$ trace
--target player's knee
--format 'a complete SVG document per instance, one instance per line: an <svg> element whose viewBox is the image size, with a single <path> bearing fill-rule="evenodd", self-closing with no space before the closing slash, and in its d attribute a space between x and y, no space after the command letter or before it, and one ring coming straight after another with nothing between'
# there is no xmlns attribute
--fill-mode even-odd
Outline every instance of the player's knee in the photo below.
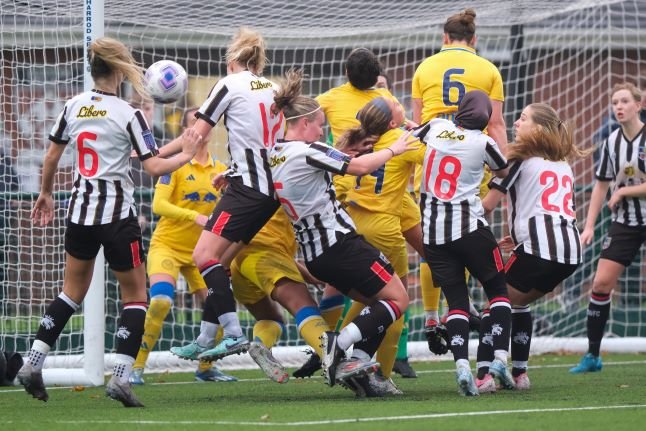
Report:
<svg viewBox="0 0 646 431"><path fill-rule="evenodd" d="M503 272L498 272L494 277L485 282L482 282L483 288L487 296L490 300L497 297L501 297L508 298L508 293L506 284L505 275Z"/></svg>
<svg viewBox="0 0 646 431"><path fill-rule="evenodd" d="M157 298L162 298L170 300L170 302L173 302L175 295L175 287L172 283L165 281L162 281L155 283L151 286L150 290L150 294L151 300Z"/></svg>
<svg viewBox="0 0 646 431"><path fill-rule="evenodd" d="M593 283L592 290L595 292L605 294L609 294L613 289L616 284L616 281L609 278L605 276L595 276Z"/></svg>

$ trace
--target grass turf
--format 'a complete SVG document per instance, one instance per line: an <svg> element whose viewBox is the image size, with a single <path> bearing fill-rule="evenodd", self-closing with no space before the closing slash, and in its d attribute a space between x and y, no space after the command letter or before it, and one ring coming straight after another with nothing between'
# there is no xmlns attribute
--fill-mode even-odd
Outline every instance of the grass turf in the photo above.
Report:
<svg viewBox="0 0 646 431"><path fill-rule="evenodd" d="M291 429L306 427L308 431L329 430L334 426L344 430L416 430L420 429L496 431L518 429L545 430L642 430L646 419L646 355L605 355L603 372L584 375L570 375L567 369L578 361L578 356L545 355L530 358L532 389L528 391L503 391L474 398L465 398L457 395L452 362L413 363L420 376L416 379L394 378L406 395L394 398L355 400L350 392L339 387L328 388L320 378L301 380L292 379L287 385L279 385L266 379L259 370L232 371L241 381L233 383L193 383L193 374L146 374L146 385L134 389L146 409L127 409L104 396L103 388L51 388L49 403L43 403L32 398L19 388L0 388L0 413L4 430L119 430L126 429L173 430L180 429L203 430L224 430Z"/></svg>

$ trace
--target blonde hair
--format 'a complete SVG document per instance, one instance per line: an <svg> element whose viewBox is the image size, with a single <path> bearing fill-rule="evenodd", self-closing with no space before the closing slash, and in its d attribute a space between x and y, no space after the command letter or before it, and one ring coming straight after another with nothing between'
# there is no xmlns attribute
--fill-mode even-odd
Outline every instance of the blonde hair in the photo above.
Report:
<svg viewBox="0 0 646 431"><path fill-rule="evenodd" d="M508 147L507 155L508 159L524 160L533 157L541 157L551 161L572 160L583 157L589 154L591 150L581 150L574 144L572 132L573 128L570 122L561 120L556 112L550 105L541 103L528 104L530 118L536 126L534 130L526 136L517 137L514 143Z"/></svg>
<svg viewBox="0 0 646 431"><path fill-rule="evenodd" d="M286 72L285 77L274 97L274 105L273 109L275 114L282 111L286 119L287 126L302 117L314 118L316 114L320 109L320 105L315 99L308 97L302 95L302 84L304 77L303 69L291 69Z"/></svg>
<svg viewBox="0 0 646 431"><path fill-rule="evenodd" d="M393 115L390 106L384 97L377 97L369 102L361 109L357 115L360 125L350 129L343 134L339 139L336 146L340 148L344 148L351 147L370 136L381 136L389 130Z"/></svg>
<svg viewBox="0 0 646 431"><path fill-rule="evenodd" d="M266 48L265 42L262 36L257 32L243 26L233 38L226 52L225 57L227 64L234 62L238 63L257 75L261 75L264 69L267 59L265 52Z"/></svg>
<svg viewBox="0 0 646 431"><path fill-rule="evenodd" d="M91 75L94 80L110 77L114 72L121 72L130 82L136 93L143 97L147 97L147 93L144 87L143 80L143 69L134 59L129 49L121 42L109 37L101 37L92 42L89 49L89 61L91 68Z"/></svg>
<svg viewBox="0 0 646 431"><path fill-rule="evenodd" d="M471 8L468 8L460 12L449 17L444 25L444 33L448 35L449 40L454 41L463 41L469 43L471 42L475 34L476 28L475 22L476 14L475 10Z"/></svg>
<svg viewBox="0 0 646 431"><path fill-rule="evenodd" d="M614 84L611 95L613 95L617 92L621 90L628 90L631 94L633 98L636 102L641 103L642 95L642 91L633 84L629 82L622 83Z"/></svg>

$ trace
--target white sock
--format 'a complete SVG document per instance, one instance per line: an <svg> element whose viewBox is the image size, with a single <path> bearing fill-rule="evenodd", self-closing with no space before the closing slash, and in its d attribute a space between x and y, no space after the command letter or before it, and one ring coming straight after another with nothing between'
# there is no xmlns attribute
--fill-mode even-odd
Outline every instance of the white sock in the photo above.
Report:
<svg viewBox="0 0 646 431"><path fill-rule="evenodd" d="M425 313L426 321L430 320L434 320L439 323L439 314L437 310L432 310L430 311L425 311Z"/></svg>
<svg viewBox="0 0 646 431"><path fill-rule="evenodd" d="M240 323L236 312L229 312L218 316L218 320L223 328L223 337L239 337L243 335Z"/></svg>
<svg viewBox="0 0 646 431"><path fill-rule="evenodd" d="M132 366L135 360L135 359L130 356L122 354L115 354L115 361L113 369L113 377L121 383L128 383L128 379L130 374L132 370Z"/></svg>
<svg viewBox="0 0 646 431"><path fill-rule="evenodd" d="M504 363L503 364L507 365L507 361L508 353L506 350L495 350L494 353L494 358L499 360Z"/></svg>
<svg viewBox="0 0 646 431"><path fill-rule="evenodd" d="M459 359L455 362L457 370L458 369L461 368L466 368L470 370L470 365L468 360L466 359Z"/></svg>
<svg viewBox="0 0 646 431"><path fill-rule="evenodd" d="M43 367L46 357L50 350L50 346L44 342L40 340L35 340L29 352L28 356L27 361L32 367L34 371L41 371Z"/></svg>
<svg viewBox="0 0 646 431"><path fill-rule="evenodd" d="M337 338L337 344L339 348L345 351L351 346L355 343L362 340L363 338L360 330L355 324L351 322L344 328L341 331Z"/></svg>
<svg viewBox="0 0 646 431"><path fill-rule="evenodd" d="M197 338L196 341L199 346L210 348L214 345L214 340L218 330L219 325L211 322L201 321L200 328L200 333Z"/></svg>

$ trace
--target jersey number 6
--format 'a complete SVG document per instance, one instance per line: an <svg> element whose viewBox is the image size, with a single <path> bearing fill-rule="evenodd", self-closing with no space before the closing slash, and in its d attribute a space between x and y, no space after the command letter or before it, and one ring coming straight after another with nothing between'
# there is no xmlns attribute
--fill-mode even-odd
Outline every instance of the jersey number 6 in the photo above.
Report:
<svg viewBox="0 0 646 431"><path fill-rule="evenodd" d="M97 153L93 149L84 146L84 141L88 140L92 141L96 141L97 135L90 132L83 132L78 135L77 142L78 158L79 170L82 175L86 177L92 177L98 172L99 158ZM86 157L89 157L90 162L88 168Z"/></svg>

